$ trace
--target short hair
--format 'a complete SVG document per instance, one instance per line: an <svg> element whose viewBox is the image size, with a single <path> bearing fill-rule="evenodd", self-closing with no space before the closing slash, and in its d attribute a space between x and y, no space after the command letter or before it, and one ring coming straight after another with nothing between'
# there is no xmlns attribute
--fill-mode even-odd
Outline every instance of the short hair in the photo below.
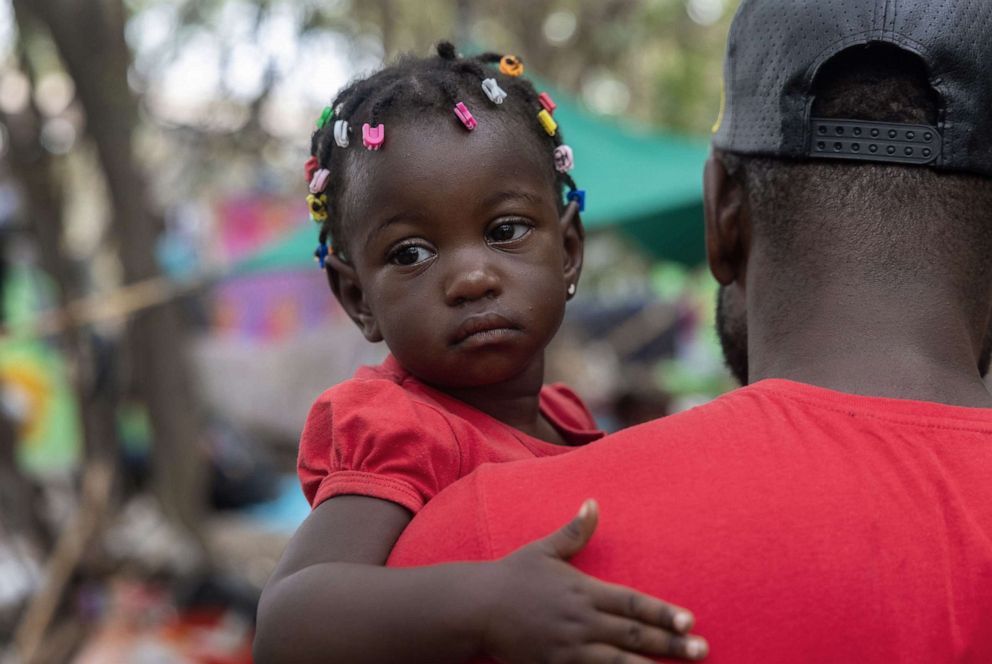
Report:
<svg viewBox="0 0 992 664"><path fill-rule="evenodd" d="M318 167L328 169L332 174L324 193L327 199L328 219L321 225L320 244L332 237L336 247L343 248L346 242L347 229L343 223L343 199L349 183L347 177L350 153L363 147L353 145L363 123L374 126L388 119L404 122L422 118L428 112L444 115L450 122L459 122L452 109L460 100L470 107L499 109L501 123L508 129L517 129L526 138L518 143L547 164L549 185L555 187L560 211L564 210L563 194L565 188L575 190L575 183L569 175L556 169L553 150L564 143L560 128L551 136L536 118L543 105L534 86L522 76L510 75L495 67L505 57L495 53L485 53L472 57L460 57L451 43L442 41L436 45L436 55L424 58L407 56L369 76L355 80L342 90L332 102L333 120L313 133L311 140L311 155L317 158ZM351 148L337 148L334 135L335 120L347 120L352 127ZM489 99L482 87L483 79L494 78L507 96L499 106ZM388 139L383 149L388 149Z"/></svg>
<svg viewBox="0 0 992 664"><path fill-rule="evenodd" d="M785 289L814 284L821 267L839 268L854 277L876 284L898 284L934 277L944 280L951 278L961 294L977 304L987 298L992 271L992 179L970 174L940 172L928 167L875 163L823 160L800 161L726 153L722 157L729 174L743 184L755 238L761 240L772 262L789 276L780 282ZM877 43L847 49L824 65L817 76L812 116L937 125L941 115L940 98L933 90L921 59L891 45Z"/></svg>

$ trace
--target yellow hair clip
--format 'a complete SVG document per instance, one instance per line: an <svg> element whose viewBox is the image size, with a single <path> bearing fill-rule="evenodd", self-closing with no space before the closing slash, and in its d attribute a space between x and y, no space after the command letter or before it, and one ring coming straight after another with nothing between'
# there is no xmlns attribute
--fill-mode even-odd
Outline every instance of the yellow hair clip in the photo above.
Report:
<svg viewBox="0 0 992 664"><path fill-rule="evenodd" d="M328 218L327 203L327 198L325 194L309 194L307 197L307 202L311 218L316 223L321 223Z"/></svg>
<svg viewBox="0 0 992 664"><path fill-rule="evenodd" d="M517 77L523 74L524 66L521 59L514 55L505 55L500 59L499 68L500 72L508 76Z"/></svg>
<svg viewBox="0 0 992 664"><path fill-rule="evenodd" d="M548 111L543 108L537 115L539 121L549 136L554 136L558 126L556 122Z"/></svg>

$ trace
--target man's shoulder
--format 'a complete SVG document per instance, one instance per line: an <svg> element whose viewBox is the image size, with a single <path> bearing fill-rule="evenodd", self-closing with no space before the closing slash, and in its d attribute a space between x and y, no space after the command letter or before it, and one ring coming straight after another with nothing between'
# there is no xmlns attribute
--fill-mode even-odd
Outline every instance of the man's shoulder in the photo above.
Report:
<svg viewBox="0 0 992 664"><path fill-rule="evenodd" d="M726 432L734 418L748 417L747 412L759 410L747 395L748 388L729 393L696 408L619 432L566 454L507 463L486 464L440 493L419 513L394 548L390 564L400 566L455 560L488 559L495 555L492 535L512 522L521 531L511 539L521 542L546 534L551 524L561 525L571 518L582 502L576 491L579 486L592 487L603 484L604 468L611 468L605 474L616 478L634 469L654 466L660 459L691 456L680 452L678 448L689 449L704 441L712 442L719 432ZM513 518L513 505L528 506L528 518L520 520ZM565 490L554 499L549 499L559 488ZM594 492L584 497L598 497Z"/></svg>
<svg viewBox="0 0 992 664"><path fill-rule="evenodd" d="M602 440L563 457L562 462L596 464L596 458L612 456L638 456L645 453L661 455L676 454L682 449L697 449L699 445L719 444L723 441L738 438L748 430L761 427L761 423L770 417L770 405L781 397L750 386L733 390L706 403L678 413L654 420L610 434Z"/></svg>

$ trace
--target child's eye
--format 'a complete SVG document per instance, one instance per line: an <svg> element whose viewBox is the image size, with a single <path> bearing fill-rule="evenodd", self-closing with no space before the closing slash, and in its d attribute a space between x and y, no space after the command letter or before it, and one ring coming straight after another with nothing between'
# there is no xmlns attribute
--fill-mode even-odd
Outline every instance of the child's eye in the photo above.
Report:
<svg viewBox="0 0 992 664"><path fill-rule="evenodd" d="M418 264L430 259L435 255L433 251L426 247L418 245L407 245L400 247L390 254L388 259L390 263L402 266L409 266Z"/></svg>
<svg viewBox="0 0 992 664"><path fill-rule="evenodd" d="M520 221L505 221L497 224L490 228L486 235L489 241L495 243L505 243L520 239L529 233L532 228L530 224Z"/></svg>

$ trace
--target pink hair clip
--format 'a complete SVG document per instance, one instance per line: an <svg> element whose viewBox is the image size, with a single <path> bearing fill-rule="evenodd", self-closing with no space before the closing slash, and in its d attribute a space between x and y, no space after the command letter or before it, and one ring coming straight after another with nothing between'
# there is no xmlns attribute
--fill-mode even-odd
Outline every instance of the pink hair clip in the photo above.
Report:
<svg viewBox="0 0 992 664"><path fill-rule="evenodd" d="M363 125L363 143L366 148L370 150L376 150L380 149L384 141L384 125L380 124L375 127L370 126L369 122Z"/></svg>
<svg viewBox="0 0 992 664"><path fill-rule="evenodd" d="M309 190L311 194L317 194L321 193L326 189L330 173L328 169L319 169L314 174L309 185Z"/></svg>
<svg viewBox="0 0 992 664"><path fill-rule="evenodd" d="M476 128L477 122L472 115L463 102L459 102L454 106L454 111L464 126L470 131Z"/></svg>
<svg viewBox="0 0 992 664"><path fill-rule="evenodd" d="M541 105L549 114L553 114L557 106L550 96L545 92L541 92L538 96L538 100Z"/></svg>
<svg viewBox="0 0 992 664"><path fill-rule="evenodd" d="M561 173L567 172L573 169L574 165L574 161L573 150L567 145L560 145L555 148L554 153L554 161L556 170Z"/></svg>

